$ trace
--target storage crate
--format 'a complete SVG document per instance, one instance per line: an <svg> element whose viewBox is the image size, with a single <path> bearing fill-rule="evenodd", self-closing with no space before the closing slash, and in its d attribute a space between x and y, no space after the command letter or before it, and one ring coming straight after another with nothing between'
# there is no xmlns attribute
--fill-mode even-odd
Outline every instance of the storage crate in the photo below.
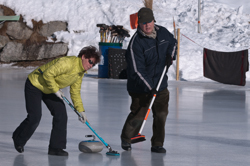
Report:
<svg viewBox="0 0 250 166"><path fill-rule="evenodd" d="M118 79L127 79L127 75L126 71L127 65L125 58L126 49L122 49L110 48L108 50L109 68L109 78Z"/></svg>

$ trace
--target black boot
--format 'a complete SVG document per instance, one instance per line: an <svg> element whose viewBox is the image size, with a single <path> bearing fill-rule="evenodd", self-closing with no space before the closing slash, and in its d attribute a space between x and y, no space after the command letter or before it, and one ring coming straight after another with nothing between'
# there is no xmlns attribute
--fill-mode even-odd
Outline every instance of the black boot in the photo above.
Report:
<svg viewBox="0 0 250 166"><path fill-rule="evenodd" d="M129 143L125 141L122 139L122 141L121 145L122 149L127 150L125 151L129 151L133 148L131 148L131 143Z"/></svg>
<svg viewBox="0 0 250 166"><path fill-rule="evenodd" d="M57 148L53 148L49 147L48 155L49 154L50 155L63 156L68 156L68 152L64 151L63 149Z"/></svg>
<svg viewBox="0 0 250 166"><path fill-rule="evenodd" d="M23 153L24 151L24 147L22 146L17 144L14 140L13 138L13 140L15 149L20 153Z"/></svg>
<svg viewBox="0 0 250 166"><path fill-rule="evenodd" d="M165 147L164 149L162 146L152 146L151 149L152 152L161 153L166 153Z"/></svg>
<svg viewBox="0 0 250 166"><path fill-rule="evenodd" d="M15 149L20 153L23 153L24 151L24 150L23 146L17 145L14 141L14 145Z"/></svg>

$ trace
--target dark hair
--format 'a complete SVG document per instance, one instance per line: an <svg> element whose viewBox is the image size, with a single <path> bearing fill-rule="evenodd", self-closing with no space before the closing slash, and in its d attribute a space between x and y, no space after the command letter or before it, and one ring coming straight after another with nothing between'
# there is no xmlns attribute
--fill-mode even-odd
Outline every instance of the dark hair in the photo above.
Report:
<svg viewBox="0 0 250 166"><path fill-rule="evenodd" d="M89 45L91 46L89 46L82 48L78 55L79 58L80 56L80 58L84 55L85 58L88 59L93 58L95 59L95 63L99 63L100 61L100 53L97 49L96 47Z"/></svg>

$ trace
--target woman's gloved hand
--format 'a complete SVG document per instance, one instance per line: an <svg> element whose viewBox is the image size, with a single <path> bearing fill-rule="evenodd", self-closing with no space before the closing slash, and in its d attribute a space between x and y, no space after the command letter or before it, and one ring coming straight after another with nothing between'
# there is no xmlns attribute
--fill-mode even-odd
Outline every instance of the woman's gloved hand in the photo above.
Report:
<svg viewBox="0 0 250 166"><path fill-rule="evenodd" d="M85 123L87 121L89 123L87 119L87 117L85 113L85 111L81 112L80 113L82 117L79 117L79 120L83 123Z"/></svg>
<svg viewBox="0 0 250 166"><path fill-rule="evenodd" d="M62 96L64 96L63 92L60 90L56 92L55 95L62 100L63 100Z"/></svg>

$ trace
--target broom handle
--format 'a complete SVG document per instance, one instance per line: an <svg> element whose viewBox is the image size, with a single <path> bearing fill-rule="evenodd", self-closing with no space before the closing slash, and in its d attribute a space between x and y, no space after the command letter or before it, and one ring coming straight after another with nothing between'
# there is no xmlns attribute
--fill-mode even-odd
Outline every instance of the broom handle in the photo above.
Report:
<svg viewBox="0 0 250 166"><path fill-rule="evenodd" d="M103 144L107 147L109 146L95 131L90 125L87 120L85 123L96 136L101 140ZM80 118L83 118L81 115L69 101L66 97L62 95L62 97L64 100L74 111Z"/></svg>
<svg viewBox="0 0 250 166"><path fill-rule="evenodd" d="M138 135L140 135L143 129L149 114L153 104L156 97L156 94L154 94L150 104L146 115L144 119L143 123L141 127ZM156 89L157 93L159 89L162 81L166 72L167 68L167 66L165 66L162 74Z"/></svg>

